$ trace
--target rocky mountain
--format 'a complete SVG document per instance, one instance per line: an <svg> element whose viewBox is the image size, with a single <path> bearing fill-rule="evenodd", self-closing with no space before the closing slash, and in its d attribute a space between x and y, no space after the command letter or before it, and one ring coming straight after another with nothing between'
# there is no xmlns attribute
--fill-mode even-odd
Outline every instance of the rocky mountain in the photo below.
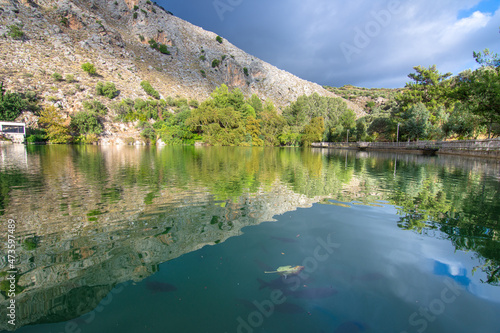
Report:
<svg viewBox="0 0 500 333"><path fill-rule="evenodd" d="M95 85L101 81L109 81L115 84L120 93L119 98L148 98L139 83L146 79L164 97L180 97L202 101L219 85L226 84L231 88L239 87L247 97L255 93L263 100L271 100L279 107L285 106L304 94L318 93L323 96L337 96L316 84L301 79L246 53L215 34L182 20L158 5L148 0L94 0L90 1L70 0L0 0L0 75L0 79L7 89L14 91L35 91L47 103L56 105L70 115L82 108L82 100L95 97ZM87 62L94 64L98 75L90 76L82 70L81 65ZM61 80L54 79L54 73L60 74ZM350 104L351 109L359 111L357 106ZM104 104L110 101L102 99Z"/></svg>

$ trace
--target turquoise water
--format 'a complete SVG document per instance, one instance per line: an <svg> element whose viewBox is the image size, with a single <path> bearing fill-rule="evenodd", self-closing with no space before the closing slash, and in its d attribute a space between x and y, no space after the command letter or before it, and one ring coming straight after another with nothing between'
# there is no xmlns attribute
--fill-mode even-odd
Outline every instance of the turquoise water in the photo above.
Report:
<svg viewBox="0 0 500 333"><path fill-rule="evenodd" d="M500 332L500 254L499 237L500 190L498 162L454 157L431 157L338 151L235 148L204 148L66 147L2 147L0 168L2 235L6 234L4 220L17 220L19 285L22 290L16 296L17 332L409 332ZM267 272L286 265L305 266L300 274L283 277ZM2 329L13 329L2 322Z"/></svg>

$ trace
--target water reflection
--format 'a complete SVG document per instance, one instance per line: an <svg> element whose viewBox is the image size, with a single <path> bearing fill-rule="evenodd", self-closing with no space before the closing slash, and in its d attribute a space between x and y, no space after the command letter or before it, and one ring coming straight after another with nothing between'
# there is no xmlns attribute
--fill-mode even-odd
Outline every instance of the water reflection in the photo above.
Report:
<svg viewBox="0 0 500 333"><path fill-rule="evenodd" d="M218 244L241 233L241 228L272 220L274 216L319 202L347 206L354 204L376 205L393 204L398 210L400 228L432 237L443 232L457 249L475 252L482 264L476 268L486 273L485 283L498 285L500 277L499 212L499 164L495 161L484 161L466 158L445 157L433 158L414 155L399 155L346 151L252 148L133 147L61 146L28 146L24 152L18 147L0 147L0 213L3 219L13 218L18 222L16 231L20 247L18 252L20 276L18 284L24 291L18 295L18 327L26 324L65 321L90 311L118 284L130 280L139 281L157 272L159 264L209 245ZM436 260L434 274L450 276L460 283L465 283L464 274ZM167 292L177 287L150 282L149 287L155 292ZM2 238L6 233L6 224L0 227ZM2 263L2 272L7 270L5 257ZM2 297L1 307L4 312L6 301Z"/></svg>

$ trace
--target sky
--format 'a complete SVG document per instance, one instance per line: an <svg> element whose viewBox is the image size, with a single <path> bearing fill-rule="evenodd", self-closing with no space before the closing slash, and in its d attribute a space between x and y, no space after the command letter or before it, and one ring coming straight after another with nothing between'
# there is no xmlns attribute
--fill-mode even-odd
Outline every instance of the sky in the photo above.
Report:
<svg viewBox="0 0 500 333"><path fill-rule="evenodd" d="M407 74L414 73L413 67L420 65L426 67L436 65L440 72L457 74L466 69L478 67L473 58L473 51L481 51L487 48L500 54L500 0L296 0L156 0L157 3L177 16L205 29L216 33L246 52L299 77L323 85L338 87L348 84L360 87L394 88L403 87L410 81Z"/></svg>

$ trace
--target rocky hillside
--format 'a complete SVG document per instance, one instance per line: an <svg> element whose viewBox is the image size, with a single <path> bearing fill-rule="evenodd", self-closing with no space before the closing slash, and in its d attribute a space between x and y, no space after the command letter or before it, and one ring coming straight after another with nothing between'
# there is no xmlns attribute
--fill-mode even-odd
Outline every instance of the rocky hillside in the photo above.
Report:
<svg viewBox="0 0 500 333"><path fill-rule="evenodd" d="M301 95L316 93L325 96L337 96L316 84L304 80L251 56L215 34L202 29L174 16L165 9L147 0L94 0L90 1L70 0L0 0L0 57L2 61L0 68L0 79L9 91L35 91L43 98L45 103L54 104L69 115L81 109L83 99L100 98L94 95L97 82L109 81L115 84L120 93L119 98L147 98L146 94L140 86L140 81L147 80L164 97L180 97L202 101L218 86L222 84L240 88L246 96L256 93L262 100L271 99L279 108L287 105ZM82 70L81 65L87 62L94 64L98 75L90 76ZM54 79L54 73L60 74L61 80ZM349 104L355 111L359 111L355 105ZM102 99L103 104L110 101Z"/></svg>

